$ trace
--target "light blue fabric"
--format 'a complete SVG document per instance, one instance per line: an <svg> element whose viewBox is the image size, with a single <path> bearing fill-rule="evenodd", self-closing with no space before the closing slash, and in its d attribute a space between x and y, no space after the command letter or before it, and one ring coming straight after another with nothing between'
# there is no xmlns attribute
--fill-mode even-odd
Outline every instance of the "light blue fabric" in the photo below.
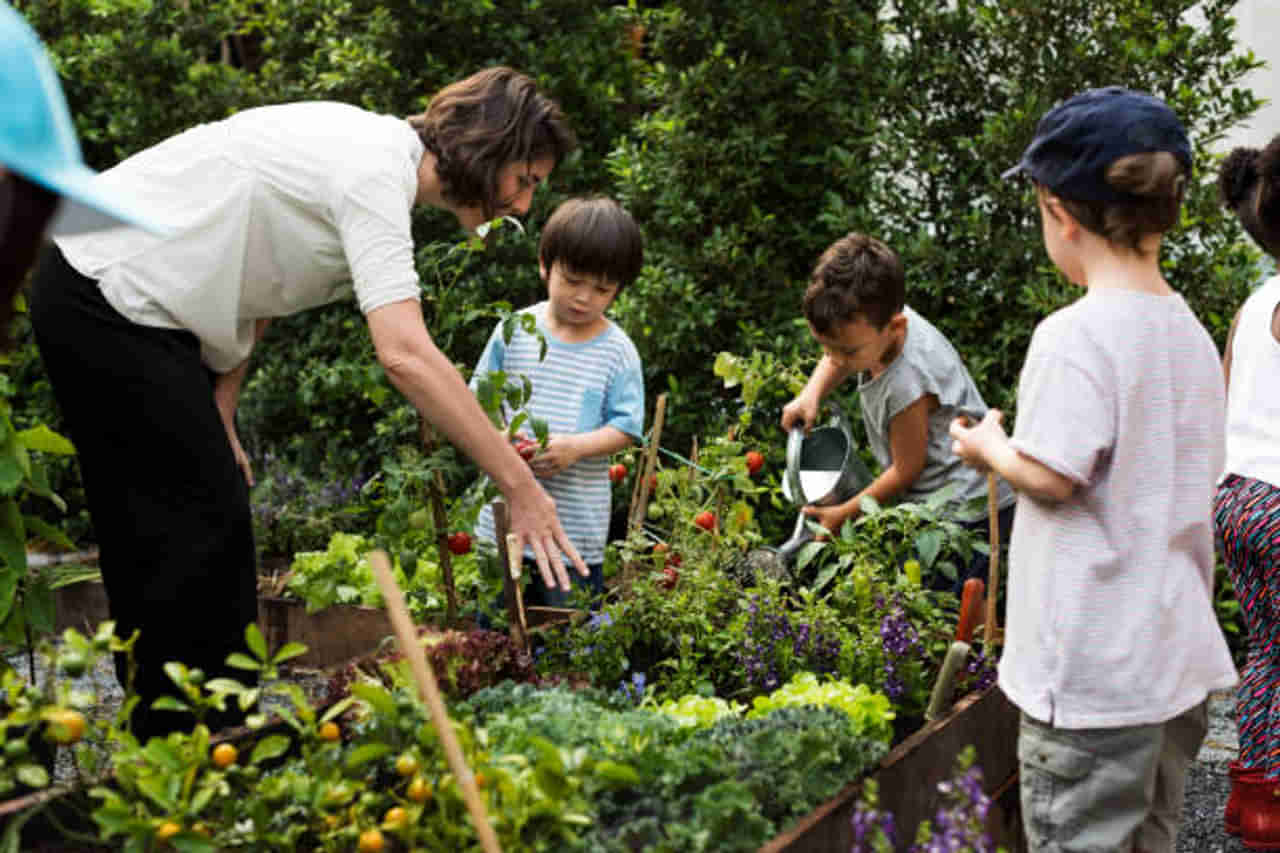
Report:
<svg viewBox="0 0 1280 853"><path fill-rule="evenodd" d="M125 224L137 225L158 234L166 230L129 202L102 191L94 184L97 174L84 163L66 100L54 69L42 44L25 19L8 4L0 1L0 89L4 98L4 108L0 112L0 164L66 199L50 228L50 234L66 234Z"/></svg>
<svg viewBox="0 0 1280 853"><path fill-rule="evenodd" d="M510 381L524 375L532 382L533 396L525 410L531 417L545 420L551 433L585 433L610 425L641 442L643 438L644 393L641 363L636 347L623 330L610 321L605 331L582 344L558 341L543 324L547 303L543 302L522 311L533 315L547 344L546 359L539 361L541 345L537 338L517 328L509 344L503 341L501 325L495 328L477 364L470 386L475 389L482 375L502 370ZM609 524L611 487L608 477L608 458L603 456L581 460L556 476L539 480L555 502L559 516L570 540L588 564L603 562ZM494 541L492 512L487 506L478 517L476 533L479 538ZM518 413L507 411L508 422ZM533 435L527 425L522 431Z"/></svg>

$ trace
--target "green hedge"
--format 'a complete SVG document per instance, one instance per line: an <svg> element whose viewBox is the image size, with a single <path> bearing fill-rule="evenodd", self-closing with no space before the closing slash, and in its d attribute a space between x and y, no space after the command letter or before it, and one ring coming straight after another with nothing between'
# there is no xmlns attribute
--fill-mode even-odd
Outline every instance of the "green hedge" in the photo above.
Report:
<svg viewBox="0 0 1280 853"><path fill-rule="evenodd" d="M432 333L464 369L473 364L491 327L485 307L501 299L519 306L542 298L533 260L538 225L568 193L605 192L623 199L645 230L647 269L612 312L641 348L650 395L671 391L665 444L684 452L695 437L720 433L739 413L742 401L711 374L717 352L769 352L781 364L808 369L817 353L797 317L808 270L825 245L851 228L876 233L901 252L908 271L909 300L956 342L989 402L1012 408L1017 374L1031 330L1045 313L1077 295L1051 268L1041 246L1033 199L1023 185L998 180L1029 139L1036 119L1056 100L1087 86L1117 83L1143 88L1169 100L1188 125L1197 149L1197 172L1181 227L1167 242L1168 274L1218 340L1251 281L1256 256L1213 200L1214 143L1258 106L1239 81L1257 63L1233 47L1230 0L1014 0L970 2L847 0L696 0L611 7L579 0L460 0L428 4L403 0L192 0L186 4L132 0L21 0L16 5L50 43L90 162L100 168L195 123L260 104L308 98L340 99L399 115L421 109L429 92L480 67L500 62L528 71L564 104L584 144L535 205L526 238L505 237L491 253L467 259L460 273L440 253L461 236L452 222L426 213L415 224ZM317 478L374 470L395 443L412 440L414 420L377 371L362 320L345 304L277 322L262 345L243 399L242 427L258 451L285 454ZM55 419L28 338L14 365L16 420ZM760 395L746 439L776 450L783 443L775 424L786 390L779 382ZM635 25L645 32L642 54L633 54ZM74 496L74 481L64 472L61 486Z"/></svg>

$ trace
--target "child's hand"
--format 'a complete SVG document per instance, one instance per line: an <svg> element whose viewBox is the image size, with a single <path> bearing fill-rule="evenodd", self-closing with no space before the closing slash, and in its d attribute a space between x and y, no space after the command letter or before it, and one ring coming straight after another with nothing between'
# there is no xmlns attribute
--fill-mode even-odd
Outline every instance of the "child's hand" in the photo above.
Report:
<svg viewBox="0 0 1280 853"><path fill-rule="evenodd" d="M981 421L975 425L970 417L965 416L954 418L948 432L953 439L952 451L967 464L982 471L987 470L996 454L1009 441L1002 427L1003 414L1000 410L990 409Z"/></svg>
<svg viewBox="0 0 1280 853"><path fill-rule="evenodd" d="M857 509L851 515L843 506L825 506L807 505L803 509L804 514L815 520L832 533L836 533L847 519L857 517Z"/></svg>
<svg viewBox="0 0 1280 853"><path fill-rule="evenodd" d="M802 426L807 434L817 419L819 406L819 401L810 399L807 395L802 393L782 408L781 427L786 431L790 431L793 427Z"/></svg>
<svg viewBox="0 0 1280 853"><path fill-rule="evenodd" d="M535 475L542 478L556 476L582 458L573 435L551 434L548 438L547 445L532 458L530 465Z"/></svg>

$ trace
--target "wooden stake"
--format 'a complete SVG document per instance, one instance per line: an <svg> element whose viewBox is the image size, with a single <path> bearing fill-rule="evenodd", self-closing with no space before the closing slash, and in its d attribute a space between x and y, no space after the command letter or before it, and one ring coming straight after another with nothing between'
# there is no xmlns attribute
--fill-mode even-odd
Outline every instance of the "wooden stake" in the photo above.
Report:
<svg viewBox="0 0 1280 853"><path fill-rule="evenodd" d="M523 552L515 541L516 537L509 532L510 528L508 509L504 501L498 500L493 503L495 532L500 563L505 569L503 576L504 598L508 613L509 631L512 641L521 649L528 650L527 627L523 604L523 593L520 568L523 560Z"/></svg>
<svg viewBox="0 0 1280 853"><path fill-rule="evenodd" d="M634 488L628 516L628 536L636 532L642 525L647 513L647 504L651 494L649 484L656 471L656 460L664 422L667 394L664 392L658 396L655 406L654 420L649 442L643 453L639 476Z"/></svg>
<svg viewBox="0 0 1280 853"><path fill-rule="evenodd" d="M989 528L989 574L986 591L987 595L984 631L984 653L990 656L997 630L997 596L999 581L999 547L1000 543L998 497L998 479L995 471L989 471L987 477Z"/></svg>
<svg viewBox="0 0 1280 853"><path fill-rule="evenodd" d="M374 576L386 603L388 614L403 653L408 661L421 697L426 704L449 765L460 786L483 850L487 853L500 853L500 845L488 818L472 773L467 763L441 696L432 668L418 639L401 591L392 573L390 562L385 552L377 549L368 555Z"/></svg>

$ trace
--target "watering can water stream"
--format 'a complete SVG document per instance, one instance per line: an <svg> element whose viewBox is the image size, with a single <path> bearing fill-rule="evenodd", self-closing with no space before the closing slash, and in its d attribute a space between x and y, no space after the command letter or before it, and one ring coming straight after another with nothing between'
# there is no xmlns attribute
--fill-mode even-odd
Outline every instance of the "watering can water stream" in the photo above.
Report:
<svg viewBox="0 0 1280 853"><path fill-rule="evenodd" d="M871 474L857 453L848 419L842 408L832 400L827 400L834 414L828 425L814 428L806 435L802 427L793 428L788 435L786 458L787 465L782 487L783 495L799 508L809 505L829 506L847 501L873 481ZM809 517L800 511L791 538L777 549L779 555L788 567L792 565L800 548L816 536L806 525Z"/></svg>

